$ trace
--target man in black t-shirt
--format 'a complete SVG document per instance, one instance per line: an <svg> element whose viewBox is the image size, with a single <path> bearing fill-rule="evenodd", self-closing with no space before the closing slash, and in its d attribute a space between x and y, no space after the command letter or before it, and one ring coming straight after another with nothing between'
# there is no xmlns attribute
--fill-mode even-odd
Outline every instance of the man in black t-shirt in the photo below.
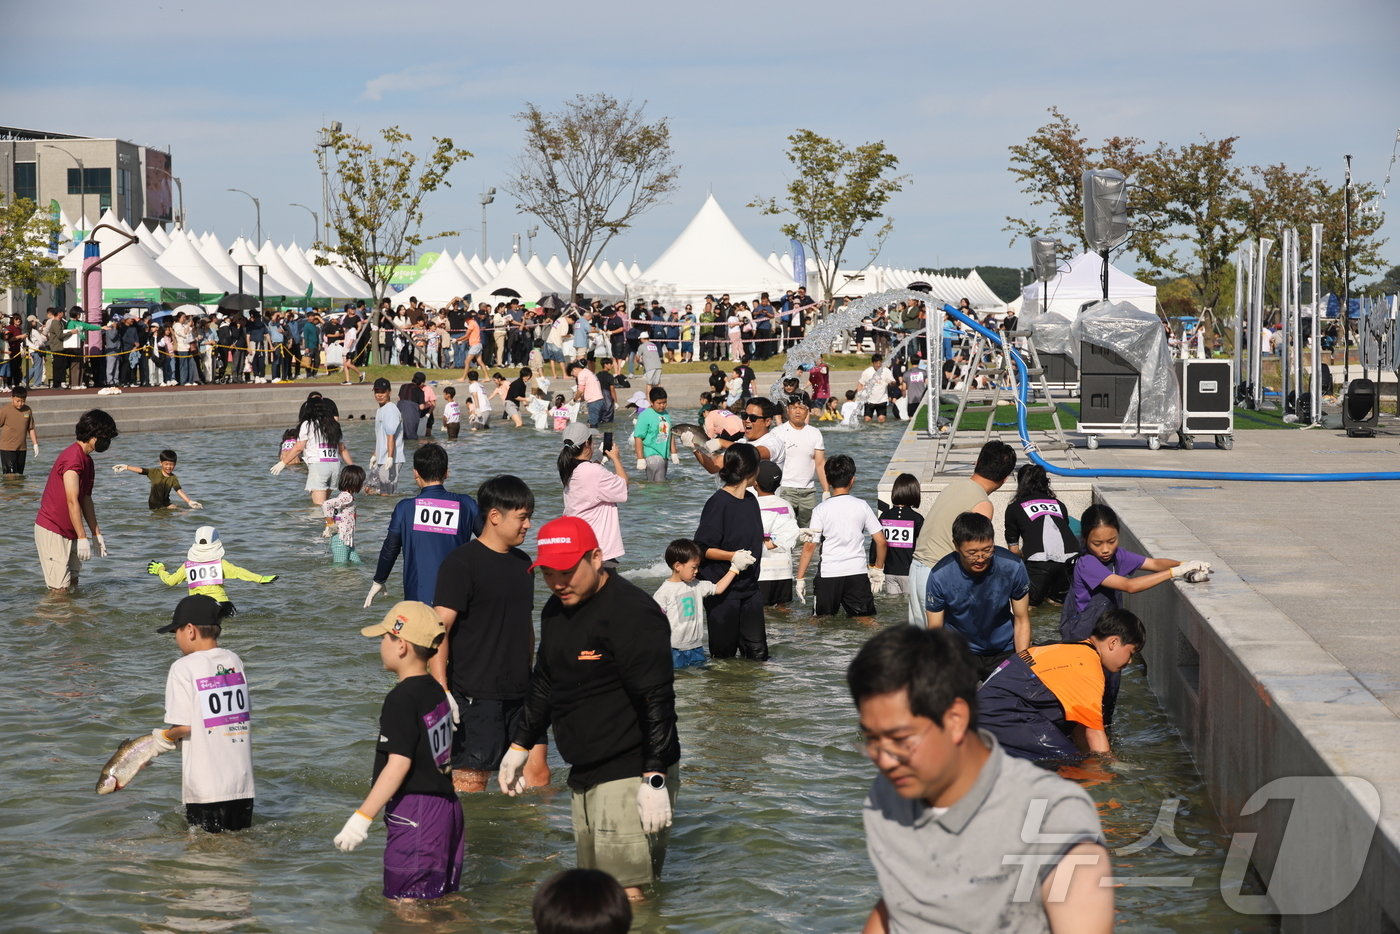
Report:
<svg viewBox="0 0 1400 934"><path fill-rule="evenodd" d="M429 670L450 692L461 716L453 747L453 784L458 792L485 791L490 771L496 770L520 721L530 671L533 642L532 614L534 581L528 569L529 557L521 548L534 510L534 493L518 476L502 475L489 479L478 489L477 500L484 527L477 538L449 553L439 569L434 599L436 611L449 635L440 652L430 661ZM526 787L548 785L549 775L544 741L535 746L525 770Z"/></svg>
<svg viewBox="0 0 1400 934"><path fill-rule="evenodd" d="M572 814L579 868L598 868L612 874L633 899L642 897L641 887L657 880L664 858L678 780L679 750L668 619L653 598L630 582L604 569L602 554L590 525L579 517L564 517L545 524L539 531L536 563L552 593L541 614L541 641L525 702L524 717L499 768L500 789L513 796L523 790L528 751L552 725L560 754L571 766L568 782L573 794Z"/></svg>
<svg viewBox="0 0 1400 934"><path fill-rule="evenodd" d="M529 401L529 392L526 382L532 378L532 371L528 366L520 369L518 377L510 382L507 388L506 394L505 415L511 419L515 427L522 427L522 417L520 413L527 408Z"/></svg>

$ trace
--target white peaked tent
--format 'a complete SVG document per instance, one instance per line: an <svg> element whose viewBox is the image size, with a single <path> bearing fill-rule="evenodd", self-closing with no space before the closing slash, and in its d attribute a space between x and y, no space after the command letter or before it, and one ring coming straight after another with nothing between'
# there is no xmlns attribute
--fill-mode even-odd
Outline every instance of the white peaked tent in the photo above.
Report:
<svg viewBox="0 0 1400 934"><path fill-rule="evenodd" d="M156 260L157 264L199 290L201 302L214 302L225 293L236 291L235 286L226 275L211 265L187 237L178 232Z"/></svg>
<svg viewBox="0 0 1400 934"><path fill-rule="evenodd" d="M526 265L527 270L544 286L547 293L556 293L562 297L566 296L568 288L567 283L561 284L558 279L549 273L544 263L535 255L530 258Z"/></svg>
<svg viewBox="0 0 1400 934"><path fill-rule="evenodd" d="M535 303L549 290L530 273L518 253L514 253L510 258L490 280L482 284L474 296L477 301L495 302L502 299L498 296L493 297L497 290L509 288L517 292L522 302Z"/></svg>
<svg viewBox="0 0 1400 934"><path fill-rule="evenodd" d="M289 299L305 304L308 287L312 286L311 297L323 299L333 297L328 295L317 295L310 277L305 275L300 275L291 269L282 255L270 239L266 239L256 255L257 260L274 279L287 285L292 291L282 293Z"/></svg>
<svg viewBox="0 0 1400 934"><path fill-rule="evenodd" d="M162 226L157 226L151 230L155 240L159 242L163 248L168 247L172 239L170 233Z"/></svg>
<svg viewBox="0 0 1400 934"><path fill-rule="evenodd" d="M625 287L634 278L626 267L620 262L615 263L612 270L614 278Z"/></svg>
<svg viewBox="0 0 1400 934"><path fill-rule="evenodd" d="M470 277L479 284L483 284L491 279L492 274L487 269L485 265L477 254L473 254L473 256L467 261L469 268L468 272Z"/></svg>
<svg viewBox="0 0 1400 934"><path fill-rule="evenodd" d="M601 284L606 286L610 294L621 296L626 295L626 284L618 278L614 269L605 261L600 259L593 269L596 280Z"/></svg>
<svg viewBox="0 0 1400 934"><path fill-rule="evenodd" d="M796 285L792 279L770 266L736 228L711 194L688 225L675 240L628 288L629 297L657 298L667 305L688 301L698 303L707 294L753 295L763 291L780 293Z"/></svg>
<svg viewBox="0 0 1400 934"><path fill-rule="evenodd" d="M237 268L228 251L214 234L208 233L197 242L197 247L205 260L218 272L236 286L237 278ZM191 238L192 244L196 242Z"/></svg>
<svg viewBox="0 0 1400 934"><path fill-rule="evenodd" d="M630 282L640 277L642 271L639 266L634 260L628 268L627 271L627 281Z"/></svg>
<svg viewBox="0 0 1400 934"><path fill-rule="evenodd" d="M604 275L602 271L606 264L600 261L591 267L579 285L579 292L588 299L596 299L609 302L622 298L622 292L616 284L610 282Z"/></svg>
<svg viewBox="0 0 1400 934"><path fill-rule="evenodd" d="M474 293L483 281L478 277L465 254L459 251L453 258L453 262L462 273L467 281L472 285L472 292Z"/></svg>
<svg viewBox="0 0 1400 934"><path fill-rule="evenodd" d="M1073 319L1084 304L1100 301L1103 295L1101 280L1102 260L1098 254L1084 253L1070 260L1066 269L1054 279L1049 280L1047 289L1048 307L1041 307L1041 283L1039 279L1022 289L1023 307L1026 312L1048 311ZM1110 301L1116 302L1128 301L1144 310L1156 311L1156 288L1135 278L1110 263L1108 287Z"/></svg>
<svg viewBox="0 0 1400 934"><path fill-rule="evenodd" d="M330 267L315 267L294 240L290 245L278 248L281 258L290 271L300 279L309 279L313 287L313 297L326 299L347 298L349 294L343 284L332 279L323 272Z"/></svg>
<svg viewBox="0 0 1400 934"><path fill-rule="evenodd" d="M559 260L557 254L552 254L549 260L544 266L552 279L561 285L560 295L566 300L570 298L569 293L572 278L570 273L563 263Z"/></svg>
<svg viewBox="0 0 1400 934"><path fill-rule="evenodd" d="M142 223L135 232L140 242L148 251L154 257L159 257L166 247L166 244L162 243L151 228L148 228Z"/></svg>
<svg viewBox="0 0 1400 934"><path fill-rule="evenodd" d="M419 300L431 306L437 307L447 304L452 298L462 298L474 293L475 288L464 272L458 266L449 252L443 252L428 270L419 277L412 285L412 292Z"/></svg>
<svg viewBox="0 0 1400 934"><path fill-rule="evenodd" d="M242 267L242 285L244 293L257 295L259 287L259 276L257 268L247 268L261 265L246 239L241 236L234 241L229 251L230 258L236 266ZM275 277L270 269L265 267L262 276L262 290L264 296L274 296L293 297L301 293L296 292L293 284L283 282ZM236 268L232 281L238 283L238 272ZM304 294L304 284L301 289Z"/></svg>
<svg viewBox="0 0 1400 934"><path fill-rule="evenodd" d="M487 277L487 281L499 273L503 265L493 258L488 256L483 262L483 268Z"/></svg>
<svg viewBox="0 0 1400 934"><path fill-rule="evenodd" d="M979 309L988 309L1003 310L1006 305L986 284L974 267L967 276L968 290L968 296L973 306Z"/></svg>
<svg viewBox="0 0 1400 934"><path fill-rule="evenodd" d="M305 253L307 260L328 282L337 285L338 297L369 300L372 296L372 291L366 282L340 263L341 261L336 257L308 249ZM317 265L317 257L327 257L332 261L327 265Z"/></svg>
<svg viewBox="0 0 1400 934"><path fill-rule="evenodd" d="M110 230L100 230L91 238L98 244L102 256L110 257L101 265L103 300L114 300L120 298L141 298L158 301L192 302L197 299L199 289L162 267L138 244L116 252L128 239L113 234ZM64 267L78 272L78 286L81 291L84 248L71 250L61 262Z"/></svg>

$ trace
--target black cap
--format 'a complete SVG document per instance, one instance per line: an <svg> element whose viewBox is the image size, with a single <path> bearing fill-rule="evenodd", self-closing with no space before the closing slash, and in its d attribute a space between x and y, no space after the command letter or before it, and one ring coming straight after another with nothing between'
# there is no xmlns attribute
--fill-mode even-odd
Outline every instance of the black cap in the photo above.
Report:
<svg viewBox="0 0 1400 934"><path fill-rule="evenodd" d="M757 487L764 492L770 492L775 490L781 485L782 469L772 461L767 459L760 461L757 474Z"/></svg>
<svg viewBox="0 0 1400 934"><path fill-rule="evenodd" d="M226 615L226 608L212 597L205 595L190 595L182 599L176 606L170 623L157 629L158 634L170 634L185 625L192 624L199 626L214 625L221 625L223 619Z"/></svg>
<svg viewBox="0 0 1400 934"><path fill-rule="evenodd" d="M375 380L373 384L373 392L378 393L387 393L391 391L391 383L387 378L381 377Z"/></svg>

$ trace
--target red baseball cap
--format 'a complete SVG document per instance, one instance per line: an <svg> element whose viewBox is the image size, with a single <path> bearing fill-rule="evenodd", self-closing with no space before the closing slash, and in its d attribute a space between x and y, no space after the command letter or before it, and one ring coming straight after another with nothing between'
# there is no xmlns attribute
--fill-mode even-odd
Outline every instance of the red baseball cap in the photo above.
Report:
<svg viewBox="0 0 1400 934"><path fill-rule="evenodd" d="M540 528L537 538L537 560L528 568L532 570L542 566L557 570L566 570L575 567L584 556L599 547L594 531L586 521L578 517L567 516L550 521Z"/></svg>

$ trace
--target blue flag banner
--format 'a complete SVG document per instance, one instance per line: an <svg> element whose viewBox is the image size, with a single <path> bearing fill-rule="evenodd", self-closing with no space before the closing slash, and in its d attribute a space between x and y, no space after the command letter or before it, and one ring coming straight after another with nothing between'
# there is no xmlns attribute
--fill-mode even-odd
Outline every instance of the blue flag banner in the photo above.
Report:
<svg viewBox="0 0 1400 934"><path fill-rule="evenodd" d="M807 287L807 276L805 254L802 244L797 239L790 239L792 253L793 277L798 286Z"/></svg>
<svg viewBox="0 0 1400 934"><path fill-rule="evenodd" d="M1340 298L1332 292L1326 296L1326 305L1325 318L1337 318L1340 307ZM1359 298L1351 298L1348 302L1348 318L1359 318L1361 313L1361 302Z"/></svg>

